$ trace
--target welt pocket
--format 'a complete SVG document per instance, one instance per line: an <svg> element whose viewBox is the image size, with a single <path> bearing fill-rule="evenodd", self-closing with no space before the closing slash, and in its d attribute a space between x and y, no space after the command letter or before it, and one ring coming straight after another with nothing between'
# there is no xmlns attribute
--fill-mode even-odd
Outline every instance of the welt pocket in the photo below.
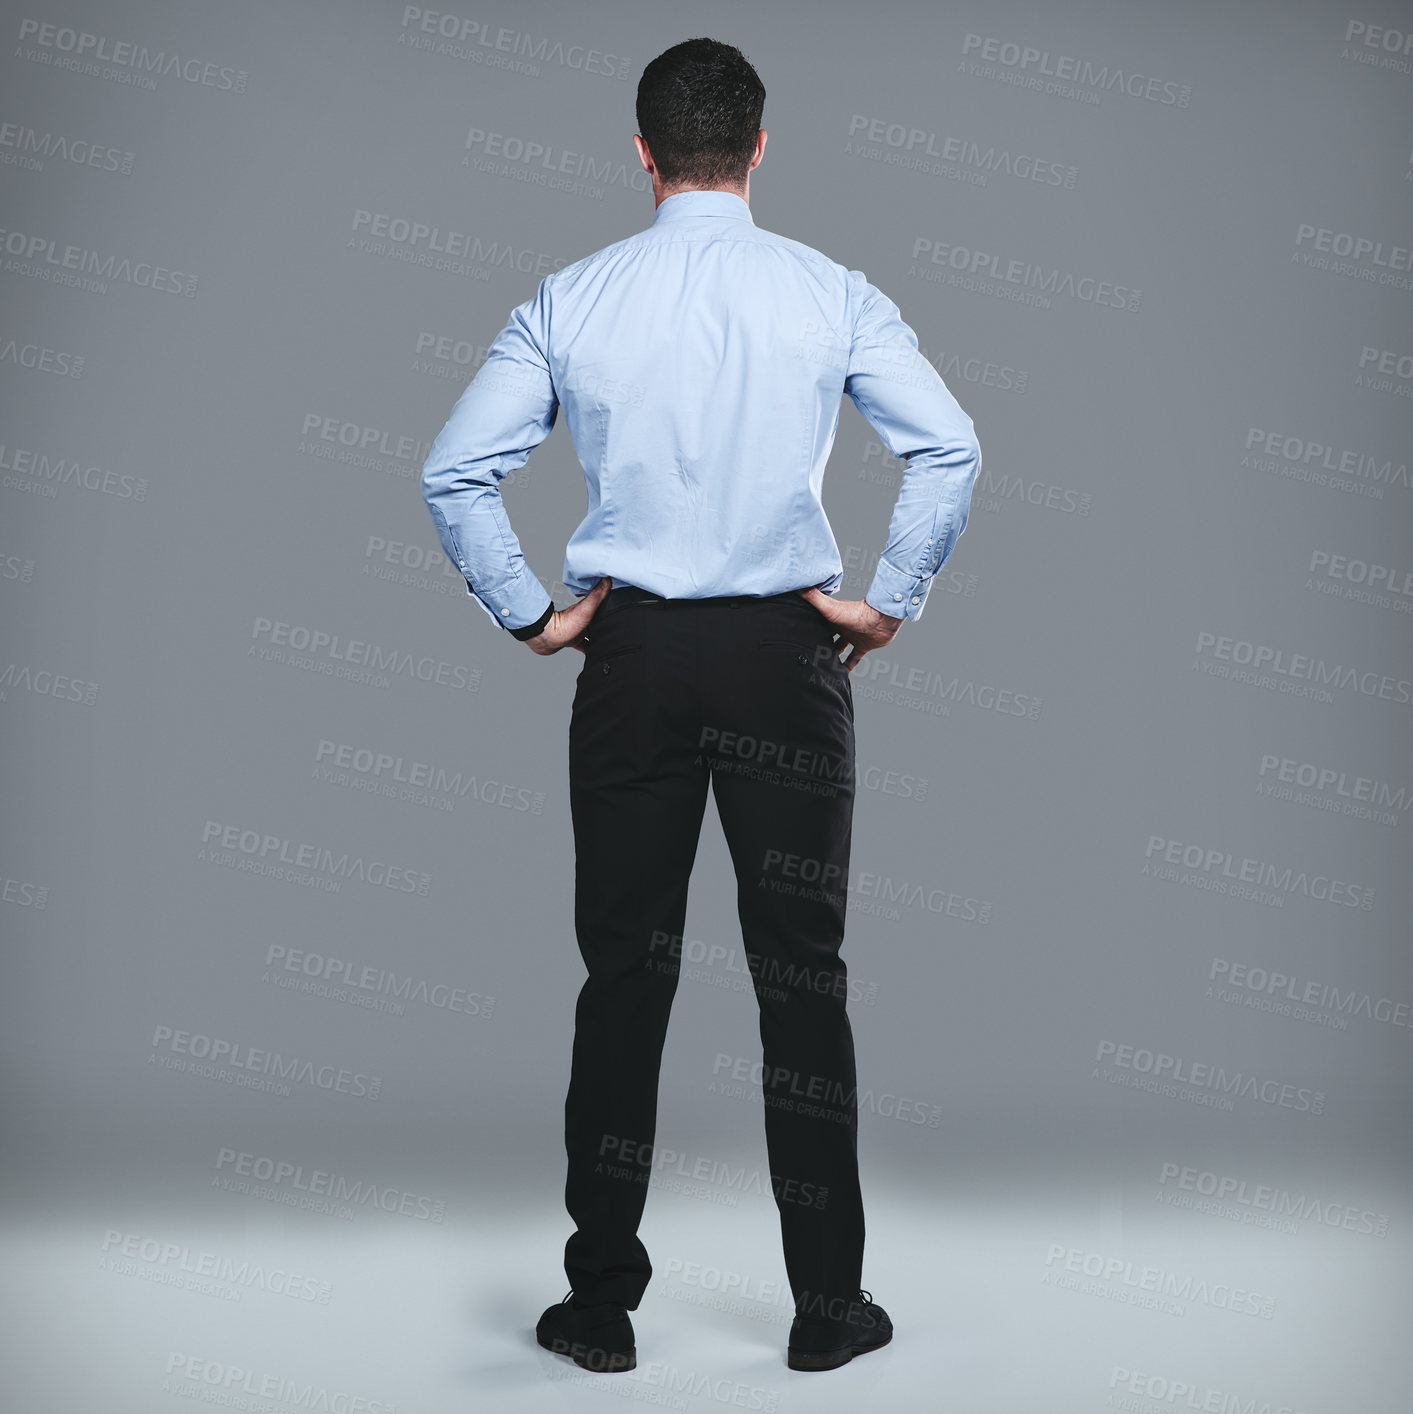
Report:
<svg viewBox="0 0 1413 1414"><path fill-rule="evenodd" d="M757 651L769 652L792 653L807 664L824 663L831 658L838 663L837 650L833 644L829 645L827 653L825 644L817 642L803 642L780 639L763 639L756 642Z"/></svg>
<svg viewBox="0 0 1413 1414"><path fill-rule="evenodd" d="M596 663L609 661L640 651L643 645L639 643L622 645L596 653L590 646L589 656Z"/></svg>

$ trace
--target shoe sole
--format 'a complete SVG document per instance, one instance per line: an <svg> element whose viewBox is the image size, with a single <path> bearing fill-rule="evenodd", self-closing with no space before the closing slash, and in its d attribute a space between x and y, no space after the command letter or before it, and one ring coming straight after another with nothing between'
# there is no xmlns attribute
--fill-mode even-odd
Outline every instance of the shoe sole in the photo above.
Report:
<svg viewBox="0 0 1413 1414"><path fill-rule="evenodd" d="M581 1353L574 1353L574 1348L564 1340L547 1339L537 1334L537 1344L553 1353L571 1358L576 1365L592 1373L616 1374L636 1369L636 1347L632 1347L626 1352L611 1352L601 1348L592 1348Z"/></svg>
<svg viewBox="0 0 1413 1414"><path fill-rule="evenodd" d="M841 1349L827 1352L810 1352L787 1350L787 1367L795 1371L814 1372L836 1369L849 1362L856 1356L882 1348L892 1341L892 1333L880 1342L845 1347Z"/></svg>

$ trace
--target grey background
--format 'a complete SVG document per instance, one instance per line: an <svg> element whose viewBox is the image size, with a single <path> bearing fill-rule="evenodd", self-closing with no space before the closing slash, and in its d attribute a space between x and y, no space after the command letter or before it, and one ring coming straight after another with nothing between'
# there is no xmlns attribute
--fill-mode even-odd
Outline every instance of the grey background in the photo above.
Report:
<svg viewBox="0 0 1413 1414"><path fill-rule="evenodd" d="M650 223L654 206L630 144L637 77L655 53L698 33L739 44L764 78L768 148L750 188L753 219L861 270L895 300L976 426L985 459L968 526L922 617L855 674L860 770L848 939L870 1233L864 1276L900 1328L893 1350L812 1385L783 1368L778 1227L770 1198L721 1174L766 1171L759 1105L720 1079L760 1054L723 838L709 809L688 909L689 955L664 1059L658 1143L670 1151L643 1228L659 1272L638 1316L640 1371L598 1391L682 1408L1171 1409L1177 1386L1314 1412L1376 1406L1407 1387L1410 954L1409 454L1413 289L1303 263L1302 226L1355 235L1409 256L1413 57L1362 39L1413 27L1403 5L1079 3L934 6L531 4L441 12L546 53L517 67L422 48L398 4L128 4L6 5L0 130L2 455L5 1181L13 1390L37 1408L173 1409L277 1377L402 1409L551 1408L589 1398L527 1333L562 1288L562 1105L581 964L574 946L566 733L577 653L542 660L492 628L444 564L416 483L422 457L495 333L543 274ZM901 471L846 401L825 492L852 599L867 589ZM562 546L584 512L583 477L561 424L504 492L529 562L563 606ZM922 277L921 240L1142 291L1130 310L1057 293L1046 307ZM1074 169L1069 186L987 171L985 184L887 162L850 120L876 120ZM1368 909L1277 888L1280 905L1211 890L1223 867L1147 874L1153 837L1356 886ZM1093 86L1068 97L981 72L972 35L1160 80L1169 103ZM254 872L206 837L225 828L407 870L413 892L315 868L308 883ZM462 275L358 247L360 210L470 234L491 254ZM1206 633L1365 674L1316 698L1224 676ZM462 166L471 127L593 158L607 176L576 192L529 180L533 165ZM380 683L272 657L271 623L377 645L397 666ZM1254 1078L1286 1103L1239 1094L1227 1108L1139 1087L1150 1052ZM1347 814L1337 785L1300 800L1269 795L1270 757L1388 785L1381 818ZM71 30L200 61L145 88L128 62L64 68ZM457 783L431 801L369 790L394 772L333 771L325 743L433 768ZM65 247L196 276L189 296L113 275L94 290L56 282ZM1303 480L1298 448L1261 466L1247 443L1273 433L1392 466ZM1216 962L1284 973L1280 1012L1213 994ZM250 1085L252 1047L324 1069L278 1093ZM1362 601L1319 555L1388 567L1402 588ZM305 951L365 985L302 992L280 949ZM170 1031L235 1043L247 1065L203 1074ZM1309 983L1383 1004L1378 1017L1290 1000ZM326 426L372 442L372 466L337 460ZM319 1173L345 1184L332 1212L306 1203ZM388 1002L379 977L442 999ZM63 154L77 142L114 150L93 166ZM1219 1180L1224 1208L1187 1207Z"/></svg>

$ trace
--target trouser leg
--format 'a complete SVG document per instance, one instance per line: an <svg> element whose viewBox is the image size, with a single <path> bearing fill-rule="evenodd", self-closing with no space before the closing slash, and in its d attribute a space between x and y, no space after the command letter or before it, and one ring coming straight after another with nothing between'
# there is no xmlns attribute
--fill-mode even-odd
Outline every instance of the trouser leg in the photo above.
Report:
<svg viewBox="0 0 1413 1414"><path fill-rule="evenodd" d="M718 721L705 732L712 746L712 789L736 871L739 919L759 1007L766 1140L787 1272L799 1312L821 1315L856 1296L861 1280L865 1225L858 1170L855 1052L847 1010L848 969L840 954L845 928L855 771L852 695L847 672L835 659L830 626L805 600L798 606L763 603L734 618L735 632L719 646L723 691L713 698Z"/></svg>
<svg viewBox="0 0 1413 1414"><path fill-rule="evenodd" d="M579 1300L637 1307L652 1275L651 1259L637 1234L652 1169L660 1060L678 976L678 949L671 944L683 934L689 880L705 805L708 772L692 747L690 656L679 622L650 607L631 606L593 623L590 648L576 686L570 731L570 796L576 859L574 919L578 943L588 974L577 1000L570 1084L565 1102L566 1206L576 1227L565 1248L565 1271Z"/></svg>

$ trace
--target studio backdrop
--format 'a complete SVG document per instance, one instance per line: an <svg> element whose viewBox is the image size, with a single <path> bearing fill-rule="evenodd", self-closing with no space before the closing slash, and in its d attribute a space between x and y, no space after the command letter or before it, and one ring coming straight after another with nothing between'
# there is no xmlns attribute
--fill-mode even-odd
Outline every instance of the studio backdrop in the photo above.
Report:
<svg viewBox="0 0 1413 1414"><path fill-rule="evenodd" d="M968 525L919 619L854 672L859 771L846 937L869 1238L864 1275L901 1330L868 1379L874 1408L909 1409L1390 1409L1406 1391L1413 787L1413 485L1413 15L1392 0L901 4L389 3L16 2L5 6L0 77L0 500L4 1149L13 1407L147 1411L266 1397L274 1408L541 1409L585 1402L523 1332L563 1288L563 1104L577 988L566 736L579 654L539 657L488 622L441 551L418 484L430 443L513 309L550 273L652 222L653 193L631 147L637 79L653 55L696 34L738 44L765 81L768 148L749 190L755 223L818 248L892 297L976 427L983 458ZM689 1407L855 1408L865 1385L799 1384L779 1359L790 1317L762 1128L760 1046L725 840L709 807L691 890L646 1221L657 1355L610 1392ZM824 489L849 599L864 596L903 471L846 399ZM564 608L563 546L585 512L584 479L563 421L503 488L529 566ZM696 1324L745 1343L729 1388L692 1382L718 1347L673 1355L666 1332ZM890 1385L922 1340L946 1357L924 1383Z"/></svg>

